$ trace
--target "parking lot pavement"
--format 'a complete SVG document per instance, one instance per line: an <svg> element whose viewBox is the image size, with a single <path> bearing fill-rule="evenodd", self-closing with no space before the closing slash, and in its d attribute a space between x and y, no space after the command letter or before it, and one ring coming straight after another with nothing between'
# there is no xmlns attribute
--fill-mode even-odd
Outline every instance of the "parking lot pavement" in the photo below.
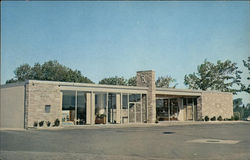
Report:
<svg viewBox="0 0 250 160"><path fill-rule="evenodd" d="M153 159L157 160L174 159L216 159L221 160L235 159L250 160L250 123L234 123L230 124L218 124L172 125L168 126L160 125L146 127L142 127L106 128L105 127L90 129L92 128L82 128L51 130L21 130L17 131L5 130L0 131L0 143L1 150L0 155L0 159L21 160L35 159L39 160L54 159L74 159L95 160L99 159L110 160L136 160Z"/></svg>

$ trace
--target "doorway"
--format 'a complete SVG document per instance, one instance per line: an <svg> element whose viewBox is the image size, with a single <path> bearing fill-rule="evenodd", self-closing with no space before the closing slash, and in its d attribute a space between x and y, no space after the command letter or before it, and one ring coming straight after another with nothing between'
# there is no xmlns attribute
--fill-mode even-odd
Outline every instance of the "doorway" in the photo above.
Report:
<svg viewBox="0 0 250 160"><path fill-rule="evenodd" d="M184 115L183 116L184 120L188 121L193 120L193 121L197 120L197 98L183 98L183 111Z"/></svg>

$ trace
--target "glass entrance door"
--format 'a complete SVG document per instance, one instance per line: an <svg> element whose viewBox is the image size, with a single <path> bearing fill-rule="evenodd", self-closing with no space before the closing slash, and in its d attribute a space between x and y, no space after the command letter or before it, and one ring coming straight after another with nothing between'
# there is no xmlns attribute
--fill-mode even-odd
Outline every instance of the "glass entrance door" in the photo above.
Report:
<svg viewBox="0 0 250 160"><path fill-rule="evenodd" d="M191 120L195 121L197 118L197 98L183 98L183 105L184 109L183 112L184 110L183 115L184 113L183 118L185 120Z"/></svg>

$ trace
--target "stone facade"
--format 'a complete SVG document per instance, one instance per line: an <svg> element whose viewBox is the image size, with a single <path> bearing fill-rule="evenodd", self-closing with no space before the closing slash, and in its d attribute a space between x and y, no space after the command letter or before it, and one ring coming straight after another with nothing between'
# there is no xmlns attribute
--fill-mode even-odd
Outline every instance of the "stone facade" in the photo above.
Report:
<svg viewBox="0 0 250 160"><path fill-rule="evenodd" d="M201 96L197 98L197 120L202 120L202 100Z"/></svg>
<svg viewBox="0 0 250 160"><path fill-rule="evenodd" d="M5 85L1 86L1 97L5 94L5 101L1 101L1 126L20 127L24 122L24 128L34 127L34 122L46 121L50 121L52 125L57 118L62 122L62 91L68 90L69 91L77 91L86 92L86 124L90 125L94 125L96 116L95 113L95 94L98 93L116 93L116 109L114 117L116 123L140 122L155 123L156 119L156 96L171 98L177 98L179 110L178 116L178 120L185 121L187 113L183 102L183 98L187 97L197 98L197 111L195 107L192 114L198 116L193 120L200 120L206 116L210 118L215 117L222 116L222 118L230 118L233 114L233 99L231 93L202 91L165 88L156 88L155 83L155 71L139 71L136 76L137 82L137 87L131 86L98 85L94 84L60 82L42 81L30 80L18 85L19 89L15 90L9 85ZM134 108L122 109L122 94L123 95L136 94L142 95L142 101L135 104ZM106 104L102 107L106 107L106 111L108 111L108 100L106 100ZM10 119L8 115L15 115L15 118ZM49 107L51 111L46 110L45 106ZM16 120L18 115L19 120ZM106 117L106 122L109 120ZM13 110L13 109L15 109L15 114Z"/></svg>
<svg viewBox="0 0 250 160"><path fill-rule="evenodd" d="M231 93L219 92L202 92L201 105L202 103L202 113L203 119L206 115L207 116L210 118L211 118L214 116L219 117L217 116L222 116L222 118L231 118L232 115L233 117L233 97Z"/></svg>
<svg viewBox="0 0 250 160"><path fill-rule="evenodd" d="M46 121L50 121L52 126L57 117L61 122L62 116L62 95L58 86L58 85L49 84L37 83L31 81L31 83L27 83L26 86L26 93L25 114L25 128L33 127L34 126L34 122ZM48 113L45 112L45 105L50 105L50 112Z"/></svg>
<svg viewBox="0 0 250 160"><path fill-rule="evenodd" d="M156 97L155 92L156 88L155 83L155 72L150 70L151 71L141 71L137 72L137 78L136 76L137 82L137 86L140 87L148 87L148 91L147 106L147 121L150 123L154 123L156 120Z"/></svg>
<svg viewBox="0 0 250 160"><path fill-rule="evenodd" d="M2 88L1 87L0 98L0 128L24 128L24 90L25 92L24 86L23 84L17 85L7 84L8 87Z"/></svg>

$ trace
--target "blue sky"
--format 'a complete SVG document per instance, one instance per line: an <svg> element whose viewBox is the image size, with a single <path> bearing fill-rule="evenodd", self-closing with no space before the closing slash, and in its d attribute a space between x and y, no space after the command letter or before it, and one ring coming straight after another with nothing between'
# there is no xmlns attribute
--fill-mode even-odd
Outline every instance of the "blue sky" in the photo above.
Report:
<svg viewBox="0 0 250 160"><path fill-rule="evenodd" d="M175 1L155 2L97 2L83 2L79 1L71 2L67 1L55 2L44 1L36 2L2 2L1 15L1 84L14 76L13 70L20 65L26 63L32 65L36 62L42 63L49 60L55 60L71 68L80 70L83 74L92 80L97 83L103 78L113 76L122 76L126 78L133 77L138 70L156 70L156 76L162 76L169 75L177 79L178 84L177 88L185 88L183 81L185 74L192 73L197 70L197 65L202 63L206 59L213 62L229 59L237 63L241 70L247 71L243 68L242 60L247 58L250 54L250 15L249 2L245 1L237 2L179 2ZM245 94L241 94L236 97L243 97L245 103L250 102L250 98ZM247 76L246 71L242 78Z"/></svg>

